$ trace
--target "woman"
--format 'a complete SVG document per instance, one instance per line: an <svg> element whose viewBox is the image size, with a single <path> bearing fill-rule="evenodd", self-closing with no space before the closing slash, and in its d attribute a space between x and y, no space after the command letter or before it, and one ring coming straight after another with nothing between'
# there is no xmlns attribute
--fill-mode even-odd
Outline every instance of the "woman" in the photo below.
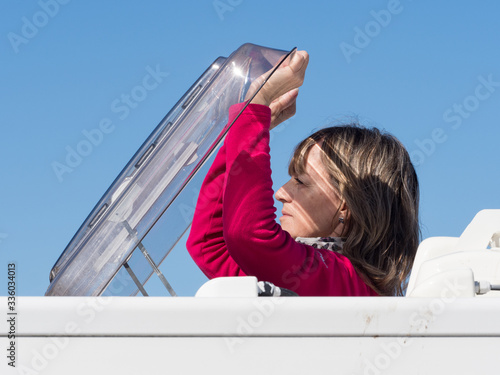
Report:
<svg viewBox="0 0 500 375"><path fill-rule="evenodd" d="M283 215L280 219L281 227L275 220L269 151L269 130L294 114L298 88L302 85L308 62L308 53L299 50L293 55L288 64L280 67L259 92L233 125L215 159L201 189L187 246L191 256L208 277L251 275L302 295L354 296L401 295L414 258L419 239L418 218L418 181L407 152L394 137L356 126L347 126L324 129L307 138L297 146L289 167L291 180L276 192L276 198L283 203ZM244 102L230 108L229 122L240 112Z"/></svg>

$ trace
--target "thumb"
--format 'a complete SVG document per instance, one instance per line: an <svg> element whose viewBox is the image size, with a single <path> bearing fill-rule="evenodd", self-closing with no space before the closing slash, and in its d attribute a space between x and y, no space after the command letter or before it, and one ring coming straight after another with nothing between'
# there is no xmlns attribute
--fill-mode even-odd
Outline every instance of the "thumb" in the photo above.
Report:
<svg viewBox="0 0 500 375"><path fill-rule="evenodd" d="M296 51L290 59L290 61L288 64L289 68L294 72L298 72L301 71L305 72L306 69L309 61L309 55L306 51L300 50L302 51Z"/></svg>

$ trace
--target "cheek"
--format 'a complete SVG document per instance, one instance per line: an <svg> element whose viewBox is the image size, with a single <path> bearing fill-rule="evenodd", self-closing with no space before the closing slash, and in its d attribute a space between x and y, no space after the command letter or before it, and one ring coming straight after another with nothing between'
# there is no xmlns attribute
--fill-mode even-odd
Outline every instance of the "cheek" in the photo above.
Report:
<svg viewBox="0 0 500 375"><path fill-rule="evenodd" d="M310 209L320 215L325 215L332 210L335 205L332 196L322 190L318 189L312 193L309 199L309 203Z"/></svg>
<svg viewBox="0 0 500 375"><path fill-rule="evenodd" d="M333 223L334 223L338 208L338 205L331 195L319 194L317 197L311 210L313 217L314 217L316 226L322 231L331 230Z"/></svg>
<svg viewBox="0 0 500 375"><path fill-rule="evenodd" d="M320 219L321 225L322 227L331 228L334 220L335 210L334 210L330 207L322 206L321 210L318 215L318 216L322 217Z"/></svg>
<svg viewBox="0 0 500 375"><path fill-rule="evenodd" d="M302 194L299 205L302 209L298 224L305 229L316 232L319 229L331 223L330 207L325 205L324 197L321 196L316 193L312 194Z"/></svg>

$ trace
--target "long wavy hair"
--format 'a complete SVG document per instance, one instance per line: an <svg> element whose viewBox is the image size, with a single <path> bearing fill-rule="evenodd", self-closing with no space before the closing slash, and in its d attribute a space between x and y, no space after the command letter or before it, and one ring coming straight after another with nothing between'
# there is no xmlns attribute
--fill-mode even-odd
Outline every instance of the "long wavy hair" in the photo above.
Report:
<svg viewBox="0 0 500 375"><path fill-rule="evenodd" d="M312 146L318 143L323 151L322 156L325 168L331 177L331 183L337 190L348 211L342 236L345 240L342 252L350 261L367 284L381 295L403 295L420 239L419 214L419 186L417 176L408 153L402 144L393 136L374 128L369 129L356 124L323 128L302 141L296 148L289 165L290 176L298 175L304 172L308 154Z"/></svg>

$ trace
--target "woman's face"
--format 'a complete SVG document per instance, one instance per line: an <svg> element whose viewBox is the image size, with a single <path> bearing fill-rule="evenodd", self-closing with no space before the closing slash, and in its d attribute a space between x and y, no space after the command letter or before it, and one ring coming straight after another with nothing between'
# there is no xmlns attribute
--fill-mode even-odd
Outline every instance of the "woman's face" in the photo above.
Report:
<svg viewBox="0 0 500 375"><path fill-rule="evenodd" d="M322 151L319 145L315 144L310 150L306 162L305 173L293 177L275 193L276 199L283 203L282 216L280 220L282 228L294 238L299 237L319 237L340 236L344 225L339 222L339 217L344 217L339 208L342 203L336 190L330 182L330 178L323 165L321 158Z"/></svg>

